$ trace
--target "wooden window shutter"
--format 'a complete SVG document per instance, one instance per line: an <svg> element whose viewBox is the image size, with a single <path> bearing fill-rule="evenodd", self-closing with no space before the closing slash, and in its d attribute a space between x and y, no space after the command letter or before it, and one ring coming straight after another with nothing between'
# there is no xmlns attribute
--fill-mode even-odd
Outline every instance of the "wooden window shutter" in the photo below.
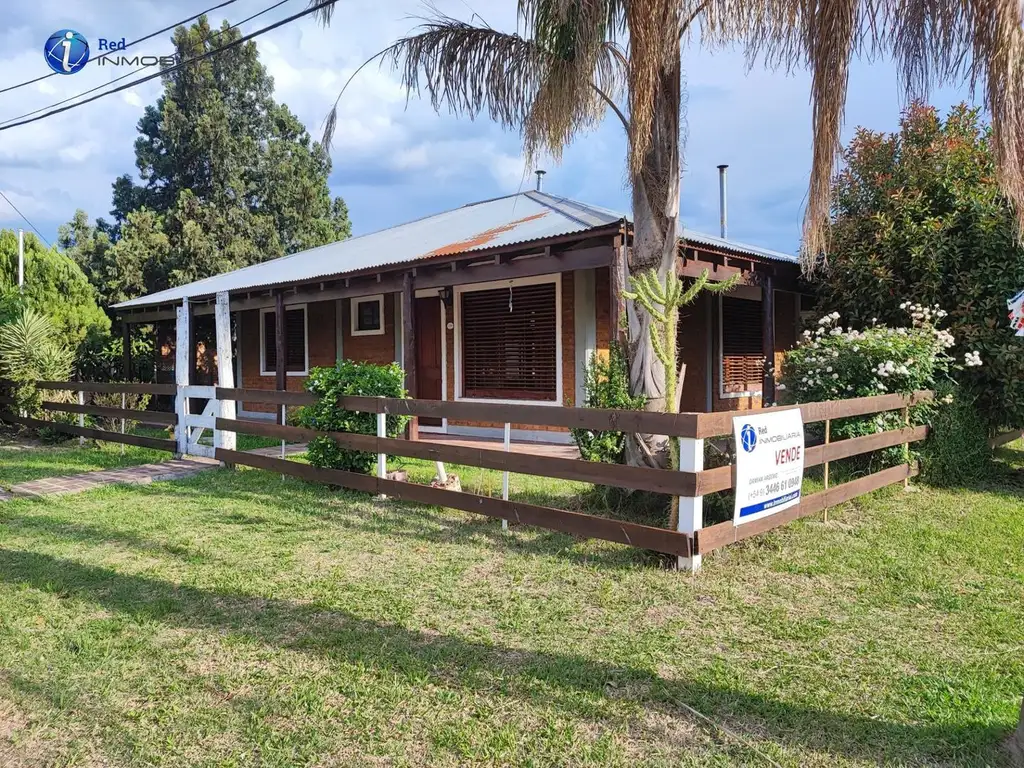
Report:
<svg viewBox="0 0 1024 768"><path fill-rule="evenodd" d="M306 370L306 333L305 308L286 309L285 315L286 347L286 372L297 372ZM276 312L267 312L263 315L264 331L264 352L265 370L271 372L276 370Z"/></svg>
<svg viewBox="0 0 1024 768"><path fill-rule="evenodd" d="M764 368L764 357L762 349L762 323L760 302L742 299L722 297L722 389L725 393L758 392L762 388Z"/></svg>
<svg viewBox="0 0 1024 768"><path fill-rule="evenodd" d="M464 397L557 401L557 283L544 283L463 293L461 298L462 368Z"/></svg>

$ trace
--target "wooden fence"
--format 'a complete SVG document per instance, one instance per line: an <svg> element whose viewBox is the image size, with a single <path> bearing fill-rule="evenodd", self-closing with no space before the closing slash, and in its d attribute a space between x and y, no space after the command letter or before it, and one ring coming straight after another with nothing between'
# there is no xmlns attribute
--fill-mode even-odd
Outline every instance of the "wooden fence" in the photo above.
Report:
<svg viewBox="0 0 1024 768"><path fill-rule="evenodd" d="M307 480L412 501L457 509L587 537L603 539L677 556L681 567L696 570L703 554L911 477L918 471L909 460L909 444L926 438L928 428L909 424L909 408L933 397L927 391L797 405L805 423L825 422L826 443L805 449L805 466L824 465L825 489L803 498L797 507L736 527L731 520L704 528L703 496L733 489L735 481L734 465L704 469L704 440L731 434L734 412L670 414L530 405L360 397L341 397L340 407L378 415L378 435L318 431L260 420L225 418L235 410L220 405L240 401L288 407L313 403L311 394L249 389L177 387L180 413L183 398L210 397L213 403L203 423L213 426L216 446L212 455L226 464L250 466ZM679 497L679 525L673 530L510 500L389 479L385 470L388 455L659 493ZM680 467L665 469L630 467L509 451L506 437L505 450L386 437L385 420L387 414L501 424L510 424L671 435L680 439ZM300 443L326 436L343 447L379 455L376 476L319 468L281 458L234 450L235 432ZM829 462L903 445L909 461L835 486L829 486ZM830 441L831 420L901 410L903 427L860 437ZM35 427L44 426L81 436L175 450L176 442L38 421L0 411L0 419ZM41 388L86 391L127 391L172 394L176 388L169 385L131 385L40 382ZM107 408L47 403L46 409L146 421L152 415ZM180 414L159 414L160 423L181 424ZM179 435L178 450L193 443ZM786 410L782 407L758 411Z"/></svg>
<svg viewBox="0 0 1024 768"><path fill-rule="evenodd" d="M174 439L132 434L126 431L127 422L133 422L164 427L176 427L177 415L169 413L103 406L85 402L88 393L123 394L176 395L176 386L170 385L127 383L61 382L39 381L35 385L43 392L74 392L78 394L78 403L43 400L42 410L52 413L78 414L78 425L57 421L46 421L15 412L16 401L11 397L0 395L0 420L34 429L47 429L85 439L101 440L140 447L176 452L177 446ZM85 417L90 415L122 421L121 432L85 427ZM15 383L0 378L0 389L8 389Z"/></svg>

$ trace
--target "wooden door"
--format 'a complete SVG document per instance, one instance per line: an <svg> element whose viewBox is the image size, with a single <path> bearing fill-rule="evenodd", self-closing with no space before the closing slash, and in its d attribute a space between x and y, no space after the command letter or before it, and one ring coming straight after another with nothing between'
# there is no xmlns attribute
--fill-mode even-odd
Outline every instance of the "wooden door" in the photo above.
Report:
<svg viewBox="0 0 1024 768"><path fill-rule="evenodd" d="M443 378L442 348L443 338L441 324L441 300L438 296L415 299L416 327L416 383L417 391L415 395L418 399L441 400L443 396ZM442 420L423 417L419 419L420 426L442 426Z"/></svg>

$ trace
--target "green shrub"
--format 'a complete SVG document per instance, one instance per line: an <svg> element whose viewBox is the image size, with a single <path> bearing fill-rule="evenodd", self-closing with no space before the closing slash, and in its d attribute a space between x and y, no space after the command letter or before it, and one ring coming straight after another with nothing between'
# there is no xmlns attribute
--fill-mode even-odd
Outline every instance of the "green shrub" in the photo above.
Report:
<svg viewBox="0 0 1024 768"><path fill-rule="evenodd" d="M404 372L397 363L383 366L344 360L331 368L314 368L306 383L306 389L318 397L318 403L299 410L298 421L301 427L323 431L330 431L377 435L376 414L344 410L338 406L338 398L346 396L379 396L395 398L408 397L404 387ZM365 473L369 473L375 464L376 454L339 447L330 437L319 437L309 442L307 455L311 464L318 467ZM389 437L399 437L404 431L409 417L389 415L387 419L387 433Z"/></svg>
<svg viewBox="0 0 1024 768"><path fill-rule="evenodd" d="M0 327L0 377L17 382L12 394L16 402L15 408L35 417L40 416L40 404L43 400L66 401L71 397L69 392L44 392L36 389L36 380L63 381L69 380L74 353L63 345L61 338L49 318L27 307L11 321Z"/></svg>
<svg viewBox="0 0 1024 768"><path fill-rule="evenodd" d="M939 405L930 416L930 433L920 450L922 479L931 484L943 486L958 486L971 485L990 476L993 472L992 453L988 440L989 436L985 421L979 413L977 395L958 388L955 392L943 392L939 400Z"/></svg>
<svg viewBox="0 0 1024 768"><path fill-rule="evenodd" d="M643 396L634 396L629 393L628 363L620 348L612 343L607 358L597 353L592 355L585 372L585 395L584 406L589 408L639 410L644 407L646 400ZM625 450L625 434L620 432L571 429L572 437L584 460L611 463L623 463Z"/></svg>
<svg viewBox="0 0 1024 768"><path fill-rule="evenodd" d="M111 408L122 408L122 402L124 408L130 410L145 411L152 397L148 394L118 393L92 393L91 400L93 405ZM89 418L95 427L103 430L119 432L121 428L121 418L93 416ZM126 420L126 429L129 433L138 425L138 421Z"/></svg>

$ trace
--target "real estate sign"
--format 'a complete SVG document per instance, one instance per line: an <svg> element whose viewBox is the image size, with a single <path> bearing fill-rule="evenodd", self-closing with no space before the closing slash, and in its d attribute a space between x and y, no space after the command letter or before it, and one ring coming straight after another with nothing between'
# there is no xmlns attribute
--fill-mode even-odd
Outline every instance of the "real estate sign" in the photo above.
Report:
<svg viewBox="0 0 1024 768"><path fill-rule="evenodd" d="M804 437L802 417L799 407L781 411L737 416L732 419L736 448L736 470L734 524L739 525L771 515L798 504L800 500L804 465Z"/></svg>

